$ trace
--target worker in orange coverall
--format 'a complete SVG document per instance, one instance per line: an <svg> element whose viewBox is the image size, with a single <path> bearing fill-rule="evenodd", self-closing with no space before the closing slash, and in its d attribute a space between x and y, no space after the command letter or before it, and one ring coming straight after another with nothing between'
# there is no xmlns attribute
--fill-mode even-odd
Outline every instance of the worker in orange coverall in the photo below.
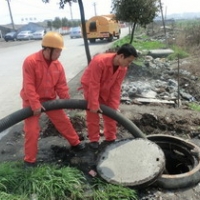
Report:
<svg viewBox="0 0 200 200"><path fill-rule="evenodd" d="M47 32L43 38L42 43L42 49L26 58L23 64L23 86L20 93L21 97L23 101L23 107L29 107L30 105L34 115L24 120L25 144L24 143L25 148L24 149L25 155L24 160L25 166L36 166L36 158L38 149L37 145L40 131L39 119L42 109L45 110L41 103L49 100L53 100L57 98L64 99L69 99L68 87L63 66L58 60L64 46L63 37L59 33L53 32ZM46 113L59 132L61 133L64 138L68 140L74 150L81 150L85 148L85 143L80 142L79 138L72 125L70 120L62 108L58 110L46 111Z"/></svg>
<svg viewBox="0 0 200 200"><path fill-rule="evenodd" d="M91 61L81 77L81 81L84 97L88 101L87 108L88 110L86 111L87 119L88 136L90 141L90 146L95 149L98 149L99 145L100 133L100 129L99 125L100 121L100 117L98 113L101 113L100 104L103 104L116 110L118 109L120 103L121 89L121 85L127 71L127 68L132 61L137 57L138 57L137 52L133 46L129 44L124 44L118 49L117 53L109 53L99 54L95 56ZM104 127L104 131L105 141L109 143L116 140L116 132L117 127L116 121L108 117L103 115Z"/></svg>

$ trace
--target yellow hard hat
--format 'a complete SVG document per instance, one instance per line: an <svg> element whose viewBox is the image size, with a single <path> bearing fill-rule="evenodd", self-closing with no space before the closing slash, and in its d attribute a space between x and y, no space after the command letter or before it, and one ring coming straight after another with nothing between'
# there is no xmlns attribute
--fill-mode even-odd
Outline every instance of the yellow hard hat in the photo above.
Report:
<svg viewBox="0 0 200 200"><path fill-rule="evenodd" d="M62 49L64 48L64 41L62 35L56 32L50 32L52 31L48 32L44 35L42 42L42 46L45 47L55 48Z"/></svg>

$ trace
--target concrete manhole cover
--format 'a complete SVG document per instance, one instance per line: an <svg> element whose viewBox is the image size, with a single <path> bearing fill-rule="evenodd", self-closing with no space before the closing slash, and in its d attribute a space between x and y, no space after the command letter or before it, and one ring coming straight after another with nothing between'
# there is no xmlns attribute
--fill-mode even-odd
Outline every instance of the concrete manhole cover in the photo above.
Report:
<svg viewBox="0 0 200 200"><path fill-rule="evenodd" d="M153 183L159 175L163 173L165 166L165 157L163 152L160 147L156 144L148 140L142 139L131 139L129 140L123 140L113 143L106 147L106 148L100 155L98 159L97 166L97 170L100 176L108 182L121 185L128 186L140 186L149 185Z"/></svg>

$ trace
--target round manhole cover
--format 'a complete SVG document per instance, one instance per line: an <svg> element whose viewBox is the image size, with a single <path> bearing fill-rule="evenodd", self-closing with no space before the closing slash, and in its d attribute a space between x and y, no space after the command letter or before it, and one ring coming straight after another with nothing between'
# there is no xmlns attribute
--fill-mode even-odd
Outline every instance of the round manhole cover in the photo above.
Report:
<svg viewBox="0 0 200 200"><path fill-rule="evenodd" d="M142 139L132 139L128 140L123 140L113 143L106 147L106 148L100 155L98 159L97 166L97 170L100 176L108 182L121 185L128 186L140 186L149 185L153 183L159 175L161 175L164 170L165 166L165 157L163 152L160 147L156 144L148 140Z"/></svg>

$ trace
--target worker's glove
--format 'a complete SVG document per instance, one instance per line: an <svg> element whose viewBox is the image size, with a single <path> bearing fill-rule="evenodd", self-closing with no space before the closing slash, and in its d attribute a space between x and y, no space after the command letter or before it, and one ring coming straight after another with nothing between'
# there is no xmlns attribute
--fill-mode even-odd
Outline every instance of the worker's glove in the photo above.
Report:
<svg viewBox="0 0 200 200"><path fill-rule="evenodd" d="M88 111L95 113L103 113L103 112L100 108L96 110L89 109L91 110Z"/></svg>
<svg viewBox="0 0 200 200"><path fill-rule="evenodd" d="M43 113L46 109L41 105L41 108L39 108L35 110L33 110L33 115L40 115L42 111Z"/></svg>

